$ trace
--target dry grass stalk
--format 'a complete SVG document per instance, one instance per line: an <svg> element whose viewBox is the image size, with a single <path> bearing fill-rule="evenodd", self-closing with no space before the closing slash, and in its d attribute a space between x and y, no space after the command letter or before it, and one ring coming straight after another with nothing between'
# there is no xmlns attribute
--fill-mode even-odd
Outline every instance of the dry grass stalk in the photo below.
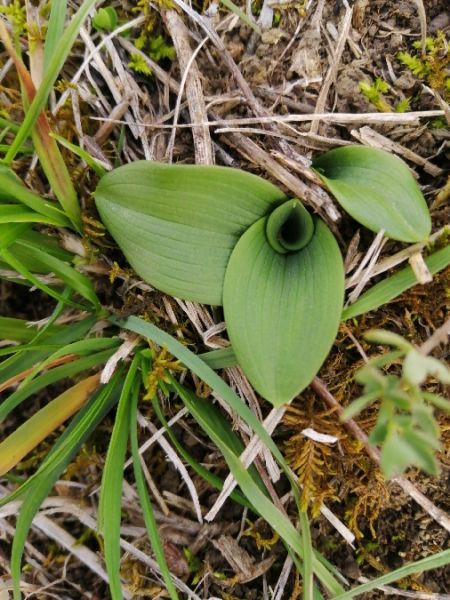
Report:
<svg viewBox="0 0 450 600"><path fill-rule="evenodd" d="M214 520L220 510L229 496L238 484L231 473L227 477L219 496L214 504L205 517L205 520L210 521ZM254 435L249 442L240 457L241 463L247 468L251 465L264 446L258 436ZM286 406L272 410L262 424L270 436L283 417L286 409Z"/></svg>
<svg viewBox="0 0 450 600"><path fill-rule="evenodd" d="M343 18L338 40L333 56L333 57L316 102L314 113L323 113L325 110L327 100L330 89L332 85L336 80L339 66L346 43L349 36L352 22L352 16L353 12L351 8L348 7ZM310 132L312 134L317 134L319 130L320 120L314 120L311 125Z"/></svg>
<svg viewBox="0 0 450 600"><path fill-rule="evenodd" d="M224 143L233 147L250 162L256 164L267 172L278 181L287 187L295 196L303 199L305 203L322 216L330 223L336 222L341 216L330 199L327 194L321 195L315 190L308 186L281 165L269 154L254 142L243 135L234 133L228 136L221 136Z"/></svg>
<svg viewBox="0 0 450 600"><path fill-rule="evenodd" d="M202 512L197 492L194 484L186 468L178 455L166 439L164 435L160 435L157 440L167 458L173 465L178 472L185 483L191 497L199 523L203 522ZM157 428L148 420L142 414L138 413L138 421L141 427L148 429L153 434L157 433Z"/></svg>
<svg viewBox="0 0 450 600"><path fill-rule="evenodd" d="M427 242L421 242L413 244L402 250L381 260L378 264L374 266L370 273L366 283L372 278L383 273L408 260L411 256L424 249L429 244L434 242L443 236L448 230L450 226L446 225L431 235ZM358 284L360 280L360 276L356 277L353 275L346 280L346 289L353 287Z"/></svg>
<svg viewBox="0 0 450 600"><path fill-rule="evenodd" d="M443 169L438 167L425 158L400 144L391 140L368 126L363 126L358 130L354 130L350 133L361 143L373 147L383 149L387 151L395 153L425 169L423 170L434 177L438 177L444 173Z"/></svg>
<svg viewBox="0 0 450 600"><path fill-rule="evenodd" d="M174 9L162 12L163 18L174 44L181 70L183 74L177 101L178 111L185 83L191 121L196 124L208 121L199 70L195 60L197 54L203 44L199 45L196 51L192 52L189 40L189 33L180 15ZM214 164L214 157L209 128L205 126L193 127L193 136L196 164ZM168 149L168 156L172 156L174 137L172 137ZM175 126L178 114L177 110L173 120Z"/></svg>

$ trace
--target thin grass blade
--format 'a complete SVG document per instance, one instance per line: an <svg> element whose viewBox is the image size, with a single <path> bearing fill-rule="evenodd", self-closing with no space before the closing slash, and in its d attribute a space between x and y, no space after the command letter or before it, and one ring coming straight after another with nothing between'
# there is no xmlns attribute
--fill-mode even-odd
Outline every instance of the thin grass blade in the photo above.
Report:
<svg viewBox="0 0 450 600"><path fill-rule="evenodd" d="M64 28L67 11L67 0L59 0L56 2L51 2L51 10L46 33L44 55L44 74L46 73L53 57L59 42L64 32Z"/></svg>
<svg viewBox="0 0 450 600"><path fill-rule="evenodd" d="M356 302L344 309L342 316L342 321L353 318L370 311L374 310L387 303L418 283L412 268L409 266L376 284L361 296ZM447 267L450 263L450 245L436 251L425 259L425 263L432 274L435 274Z"/></svg>
<svg viewBox="0 0 450 600"><path fill-rule="evenodd" d="M363 584L335 597L334 600L347 600L381 587L404 578L415 573L421 574L429 570L443 567L450 564L450 550L446 550L402 567L368 582Z"/></svg>
<svg viewBox="0 0 450 600"><path fill-rule="evenodd" d="M12 177L12 172L0 164L0 188L5 199L13 199L18 201L25 205L34 211L55 221L59 226L63 227L70 226L70 221L56 206L52 206L51 202L42 198L24 186L16 176Z"/></svg>
<svg viewBox="0 0 450 600"><path fill-rule="evenodd" d="M186 449L180 442L165 418L157 397L152 400L153 407L158 418L164 427L170 440L180 455L193 470L199 475L209 484L214 487L219 491L223 489L224 482L221 478L217 476L192 457ZM231 499L245 507L254 510L250 503L236 488L230 495Z"/></svg>
<svg viewBox="0 0 450 600"><path fill-rule="evenodd" d="M0 340L9 340L21 343L21 344L31 342L39 331L36 326L31 326L26 320L8 317L0 317ZM46 332L49 334L54 333L58 330L58 326L54 326Z"/></svg>
<svg viewBox="0 0 450 600"><path fill-rule="evenodd" d="M165 557L164 550L159 534L157 525L141 465L137 432L137 408L139 392L139 386L135 386L132 397L131 413L130 418L130 431L131 447L134 471L137 489L146 527L155 557L159 566L168 592L172 600L178 600L178 595L172 580L171 574Z"/></svg>
<svg viewBox="0 0 450 600"><path fill-rule="evenodd" d="M16 531L13 542L11 557L11 570L14 586L14 600L21 600L20 586L21 562L26 539L33 519L40 505L64 470L98 424L114 405L117 400L117 387L119 383L121 374L120 369L105 387L104 385L75 417L65 431L60 437L36 473L14 492L0 501L1 507L16 498L22 496L28 489L29 493L24 498L16 524Z"/></svg>
<svg viewBox="0 0 450 600"><path fill-rule="evenodd" d="M132 389L135 383L139 359L137 354L133 359L126 376L119 400L115 421L108 448L103 474L100 493L98 521L99 531L104 541L104 553L106 566L109 578L109 590L113 600L123 600L120 572L120 534L123 473L129 432Z"/></svg>
<svg viewBox="0 0 450 600"><path fill-rule="evenodd" d="M45 216L23 207L23 208L14 204L7 205L3 203L0 207L0 224L7 223L43 223L51 225L60 226L59 220L51 217Z"/></svg>
<svg viewBox="0 0 450 600"><path fill-rule="evenodd" d="M5 400L0 406L0 422L4 420L9 413L17 406L33 394L51 384L105 363L114 352L112 348L56 367L37 377L23 388L18 389Z"/></svg>
<svg viewBox="0 0 450 600"><path fill-rule="evenodd" d="M96 374L79 382L58 396L19 427L0 444L0 476L5 474L33 450L36 446L74 414L87 400L98 386L100 375Z"/></svg>
<svg viewBox="0 0 450 600"><path fill-rule="evenodd" d="M304 562L304 551L305 547L300 534L285 515L280 511L260 488L243 465L238 454L236 454L223 437L223 429L229 426L209 401L196 396L189 390L171 378L171 382L195 419L221 451L231 471L242 491L257 511L270 525L274 530L278 532L286 544L295 551ZM311 562L314 572L325 587L334 595L343 593L343 589L323 564L313 555L311 547L307 542L306 547L311 554L308 558Z"/></svg>
<svg viewBox="0 0 450 600"><path fill-rule="evenodd" d="M41 350L20 356L20 353L13 357L4 361L0 365L0 384L6 380L31 367L37 362L45 359L50 353L45 350ZM95 317L90 316L77 322L65 326L59 331L55 332L47 337L46 344L60 346L82 338L87 334L96 321ZM29 346L25 344L21 349L26 352Z"/></svg>
<svg viewBox="0 0 450 600"><path fill-rule="evenodd" d="M85 0L78 11L72 18L55 48L50 61L47 67L44 79L32 102L14 141L11 146L10 150L5 158L5 163L10 164L13 160L18 150L30 133L46 103L52 88L78 34L80 27L91 9L95 4L96 0Z"/></svg>
<svg viewBox="0 0 450 600"><path fill-rule="evenodd" d="M82 228L81 214L76 193L67 168L55 140L51 136L51 130L49 122L43 111L38 114L31 130L32 141L42 167L49 181L51 188L70 220L79 232ZM17 54L4 24L0 21L0 37L4 45L13 61L18 72L22 88L22 98L26 116L28 113L29 107L36 95L36 89L31 76L21 59ZM35 77L40 80L42 63L30 50L30 58L31 68L35 67ZM8 158L10 152L21 132L21 128L5 157L4 161L9 165ZM41 84L39 90L43 89Z"/></svg>

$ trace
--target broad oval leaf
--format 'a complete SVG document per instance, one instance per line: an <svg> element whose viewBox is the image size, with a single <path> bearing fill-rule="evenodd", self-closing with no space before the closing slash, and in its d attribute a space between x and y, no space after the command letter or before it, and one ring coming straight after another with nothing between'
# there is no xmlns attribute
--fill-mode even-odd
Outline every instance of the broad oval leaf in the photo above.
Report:
<svg viewBox="0 0 450 600"><path fill-rule="evenodd" d="M304 389L316 374L331 348L337 332L343 305L344 287L344 273L342 259L336 240L324 223L316 218L314 234L309 244L300 251L284 254L276 252L268 242L265 233L267 218L261 218L241 237L232 253L226 273L224 285L224 311L230 340L239 363L257 391L275 406L288 402Z"/></svg>
<svg viewBox="0 0 450 600"><path fill-rule="evenodd" d="M396 240L413 243L427 239L431 230L431 220L427 205L419 187L407 166L402 160L385 151L362 146L346 146L328 152L314 161L313 166L341 205L354 219L369 229L376 232L384 230L387 236Z"/></svg>
<svg viewBox="0 0 450 600"><path fill-rule="evenodd" d="M249 226L285 199L282 192L270 183L256 176L231 168L187 165L167 165L155 162L139 161L119 168L105 175L100 182L95 194L97 207L104 223L139 276L162 291L181 298L208 304L222 305L223 280L230 254L238 239Z"/></svg>

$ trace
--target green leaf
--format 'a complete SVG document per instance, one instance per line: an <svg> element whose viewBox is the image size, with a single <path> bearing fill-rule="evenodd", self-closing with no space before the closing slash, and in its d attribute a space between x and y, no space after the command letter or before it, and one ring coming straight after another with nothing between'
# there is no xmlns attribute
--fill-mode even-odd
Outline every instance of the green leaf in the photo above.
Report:
<svg viewBox="0 0 450 600"><path fill-rule="evenodd" d="M438 448L439 444L437 440L432 444L429 437L424 438L418 431L409 428L401 432L394 431L390 432L382 446L380 465L386 480L401 474L410 466L415 466L423 470L432 475L438 475L438 465L433 450Z"/></svg>
<svg viewBox="0 0 450 600"><path fill-rule="evenodd" d="M109 411L117 400L116 390L119 382L120 372L119 370L108 384L102 387L93 397L90 402L81 409L58 440L36 473L10 495L0 500L0 507L17 498L22 496L26 490L30 491L24 498L16 524L16 531L13 542L11 556L11 571L14 584L14 600L20 600L20 565L27 535L34 517L41 503L48 495L53 486L79 449L99 423Z"/></svg>
<svg viewBox="0 0 450 600"><path fill-rule="evenodd" d="M371 343L385 345L400 349L407 353L413 348L412 344L411 344L400 335L393 332L381 329L374 329L365 333L364 337L367 341Z"/></svg>
<svg viewBox="0 0 450 600"><path fill-rule="evenodd" d="M218 349L218 350L209 351L198 355L212 370L217 370L238 365L238 361L233 349L231 345L227 347Z"/></svg>
<svg viewBox="0 0 450 600"><path fill-rule="evenodd" d="M241 238L233 251L226 273L224 287L224 310L229 336L240 365L257 391L276 406L288 402L309 384L324 361L335 339L341 317L344 289L344 273L341 255L335 239L324 223L319 220L315 220L315 232L309 244L300 251L284 254L277 253L270 245L265 235L266 217L256 222Z"/></svg>
<svg viewBox="0 0 450 600"><path fill-rule="evenodd" d="M392 300L408 289L417 284L417 279L412 268L409 266L378 283L361 295L357 301L349 306L342 312L342 321L356 317L364 313L374 310ZM450 245L437 251L425 258L425 262L431 273L434 274L442 270L450 264Z"/></svg>
<svg viewBox="0 0 450 600"><path fill-rule="evenodd" d="M160 537L156 520L152 504L150 500L141 463L141 456L139 450L137 427L138 420L137 415L137 409L139 393L139 387L137 385L132 394L130 424L130 436L133 465L137 490L147 530L152 548L159 566L168 592L172 600L178 600L178 595L174 584L171 575L164 552L164 548Z"/></svg>
<svg viewBox="0 0 450 600"><path fill-rule="evenodd" d="M116 28L118 20L117 14L114 8L110 6L98 9L94 15L92 19L92 25L96 31L111 31Z"/></svg>
<svg viewBox="0 0 450 600"><path fill-rule="evenodd" d="M9 340L24 343L31 342L39 331L37 327L30 324L25 320L7 317L0 317L0 332L1 340ZM48 332L48 335L55 332L62 327L57 326L53 326Z"/></svg>
<svg viewBox="0 0 450 600"><path fill-rule="evenodd" d="M120 572L120 533L123 474L129 432L131 393L135 381L139 358L135 355L126 376L119 400L115 421L108 448L102 479L99 503L98 528L104 539L104 549L105 559L109 580L109 590L113 600L123 600Z"/></svg>
<svg viewBox="0 0 450 600"><path fill-rule="evenodd" d="M359 223L376 232L384 230L387 237L406 242L419 242L427 239L431 230L431 221L427 205L418 185L405 163L386 151L360 146L347 146L332 150L316 159L313 164L314 168L344 209Z"/></svg>
<svg viewBox="0 0 450 600"><path fill-rule="evenodd" d="M27 188L15 174L11 170L0 164L0 183L1 193L0 198L8 201L15 200L21 203L40 214L49 218L54 222L62 226L68 226L70 223L66 216L56 207L52 201L42 198Z"/></svg>
<svg viewBox="0 0 450 600"><path fill-rule="evenodd" d="M67 10L67 0L59 0L56 2L52 2L50 15L48 23L47 32L45 40L44 57L44 72L47 71L60 39L63 34Z"/></svg>
<svg viewBox="0 0 450 600"><path fill-rule="evenodd" d="M2 204L0 207L0 223L44 223L59 226L61 222L57 219L39 214L34 211L16 204Z"/></svg>
<svg viewBox="0 0 450 600"><path fill-rule="evenodd" d="M425 382L428 376L433 376L446 385L450 385L450 371L444 363L433 357L429 357L422 354L417 350L411 349L404 360L403 367L403 374L409 383L416 385L420 385Z"/></svg>
<svg viewBox="0 0 450 600"><path fill-rule="evenodd" d="M97 207L104 223L139 276L162 291L178 297L209 304L222 305L222 289L225 271L232 249L246 229L284 199L279 189L259 177L237 170L221 167L177 165L166 165L154 162L139 161L119 168L105 175L101 180L95 194Z"/></svg>

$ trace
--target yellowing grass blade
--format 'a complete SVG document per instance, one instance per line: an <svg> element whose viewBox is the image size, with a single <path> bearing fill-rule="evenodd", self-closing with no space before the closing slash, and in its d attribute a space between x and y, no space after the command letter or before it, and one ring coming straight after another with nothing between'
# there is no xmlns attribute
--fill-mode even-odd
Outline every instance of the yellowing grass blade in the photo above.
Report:
<svg viewBox="0 0 450 600"><path fill-rule="evenodd" d="M52 432L56 429L77 411L86 401L98 386L101 374L96 374L83 380L70 388L49 403L10 435L0 445L0 475L5 474Z"/></svg>

